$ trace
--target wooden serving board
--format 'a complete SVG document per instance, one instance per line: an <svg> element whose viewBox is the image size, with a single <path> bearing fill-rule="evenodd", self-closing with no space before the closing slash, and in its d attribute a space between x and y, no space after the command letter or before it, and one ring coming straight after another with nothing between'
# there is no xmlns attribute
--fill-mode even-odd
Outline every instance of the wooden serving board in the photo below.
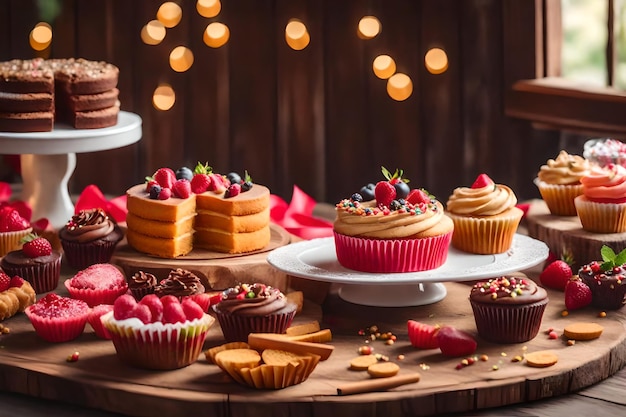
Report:
<svg viewBox="0 0 626 417"><path fill-rule="evenodd" d="M559 258L563 252L570 250L574 258L574 273L581 266L595 260L601 260L600 250L603 245L608 245L617 253L626 247L626 233L593 233L583 230L579 218L575 216L552 216L543 200L537 200L532 202L526 218L526 223L529 236L545 242L553 253Z"/></svg>
<svg viewBox="0 0 626 417"><path fill-rule="evenodd" d="M136 416L158 415L164 417L186 415L237 416L302 416L355 415L426 416L455 412L464 412L540 399L576 391L604 379L618 371L626 362L625 310L612 311L604 318L598 318L598 311L591 308L571 312L566 318L561 315L564 305L562 292L549 290L550 301L544 315L540 333L535 339L523 344L503 345L489 343L478 337L477 355L487 355L488 359L460 369L456 369L462 358L443 357L437 349L421 350L413 348L408 341L406 320L413 319L430 324L451 325L476 335L475 325L468 299L470 285L465 283L446 283L447 296L436 304L414 307L369 307L350 304L339 298L334 286L322 307L306 301L303 311L296 319L298 323L321 319L322 327L332 329L334 350L328 360L319 363L309 379L301 384L281 390L259 391L237 384L216 366L206 362L203 353L196 363L182 369L171 371L151 371L132 368L119 362L111 341L97 339L88 325L84 334L74 341L58 344L45 342L36 335L25 315L20 314L4 322L11 332L0 336L0 389L8 391ZM375 352L385 355L400 366L400 375L420 373L420 381L384 391L338 396L337 387L369 378L365 373L348 370L349 362L369 339L358 331L376 324L380 332L392 332L398 338L391 346L379 340L368 342ZM546 332L552 328L560 335L565 325L580 321L594 321L605 327L600 339L568 345L564 338L550 339ZM548 368L538 369L511 360L518 355L548 348L559 356L558 364ZM225 342L217 322L206 339L205 349ZM78 362L67 362L66 358L76 350L81 354Z"/></svg>

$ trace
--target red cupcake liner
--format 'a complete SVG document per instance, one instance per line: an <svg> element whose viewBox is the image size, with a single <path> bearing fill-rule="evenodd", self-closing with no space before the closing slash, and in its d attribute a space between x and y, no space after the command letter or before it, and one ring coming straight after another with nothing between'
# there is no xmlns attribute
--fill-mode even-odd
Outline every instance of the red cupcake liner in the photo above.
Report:
<svg viewBox="0 0 626 417"><path fill-rule="evenodd" d="M89 324L93 329L97 337L103 339L111 339L111 335L102 322L101 317L113 309L113 305L101 305L104 307L98 308L93 308L88 316L87 320Z"/></svg>
<svg viewBox="0 0 626 417"><path fill-rule="evenodd" d="M71 284L71 278L63 282L69 293L71 298L79 299L84 301L91 307L93 307L102 304L113 304L118 297L126 293L128 289L126 282L124 282L120 288L114 289L85 289L73 287Z"/></svg>
<svg viewBox="0 0 626 417"><path fill-rule="evenodd" d="M36 293L40 294L52 291L56 289L59 283L61 264L61 255L55 260L46 264L37 264L21 266L3 266L5 273L12 277L17 275L30 283Z"/></svg>
<svg viewBox="0 0 626 417"><path fill-rule="evenodd" d="M229 342L240 341L247 342L249 333L276 333L280 334L284 333L291 323L296 313L296 305L294 304L292 310L283 313L279 313L265 316L246 316L220 312L219 305L212 306L218 320L225 339Z"/></svg>
<svg viewBox="0 0 626 417"><path fill-rule="evenodd" d="M57 343L70 341L75 339L83 333L89 312L88 310L83 314L74 316L59 318L51 318L41 317L35 314L31 313L31 305L24 310L39 337L47 341Z"/></svg>
<svg viewBox="0 0 626 417"><path fill-rule="evenodd" d="M165 324L159 322L145 325L137 325L134 320L126 320L119 322L112 320L113 312L101 316L102 322L110 334L119 359L128 365L145 369L166 370L176 369L185 367L195 362L202 351L206 336L215 319L206 314L200 319L185 323Z"/></svg>
<svg viewBox="0 0 626 417"><path fill-rule="evenodd" d="M78 269L84 269L92 265L100 263L108 263L111 259L118 241L110 241L98 240L93 242L83 243L73 242L61 240L62 245L67 263L73 268Z"/></svg>
<svg viewBox="0 0 626 417"><path fill-rule="evenodd" d="M470 301L471 304L478 333L482 338L490 342L508 344L525 342L531 340L538 334L541 324L544 311L549 300L547 299L526 305L506 306L502 305L481 303Z"/></svg>
<svg viewBox="0 0 626 417"><path fill-rule="evenodd" d="M335 232L334 236L337 258L339 263L346 268L363 272L380 273L415 272L436 269L445 263L452 236L452 232L436 236L416 239L373 239L347 236Z"/></svg>

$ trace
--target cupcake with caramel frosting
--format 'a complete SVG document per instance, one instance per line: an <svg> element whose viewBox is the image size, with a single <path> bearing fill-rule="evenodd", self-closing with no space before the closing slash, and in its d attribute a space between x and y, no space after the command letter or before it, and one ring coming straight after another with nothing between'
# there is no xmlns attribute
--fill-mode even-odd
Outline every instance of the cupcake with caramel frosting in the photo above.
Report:
<svg viewBox="0 0 626 417"><path fill-rule="evenodd" d="M584 230L594 233L621 233L626 232L626 168L620 165L610 164L605 167L594 166L588 175L580 179L583 186L583 193L574 200L578 216Z"/></svg>
<svg viewBox="0 0 626 417"><path fill-rule="evenodd" d="M555 159L549 159L544 166L542 165L535 180L537 186L543 199L546 203L552 215L563 216L576 216L576 208L574 204L574 199L583 193L583 187L580 179L590 173L590 163L583 157L576 155L571 155L563 149Z"/></svg>
<svg viewBox="0 0 626 417"><path fill-rule="evenodd" d="M226 290L222 294L220 302L212 306L223 332L225 339L230 342L237 341L247 341L249 333L284 333L291 323L296 313L297 305L289 301L279 289L259 283L241 284Z"/></svg>
<svg viewBox="0 0 626 417"><path fill-rule="evenodd" d="M123 237L123 233L117 224L100 208L83 210L73 216L59 232L59 238L65 254L65 258L71 267L78 269L83 269L93 264L109 262L116 246Z"/></svg>
<svg viewBox="0 0 626 417"><path fill-rule="evenodd" d="M480 174L471 187L459 187L455 189L449 198L446 205L446 213L454 223L454 232L452 238L452 246L462 251L478 254L492 254L503 253L510 249L515 234L524 212L516 206L517 198L511 188L502 184L497 184L485 174Z"/></svg>

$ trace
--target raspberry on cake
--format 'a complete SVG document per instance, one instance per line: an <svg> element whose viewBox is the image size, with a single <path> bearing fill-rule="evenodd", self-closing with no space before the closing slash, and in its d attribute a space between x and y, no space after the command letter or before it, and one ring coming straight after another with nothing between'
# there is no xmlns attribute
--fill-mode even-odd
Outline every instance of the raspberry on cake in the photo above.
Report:
<svg viewBox="0 0 626 417"><path fill-rule="evenodd" d="M240 193L229 192L230 182L226 177L215 173L205 164L198 164L189 180L188 168L178 170L180 178L169 168L161 168L144 184L136 185L127 190L127 236L129 245L137 251L164 258L174 258L186 255L195 247L226 253L246 253L261 249L268 245L271 237L270 228L270 193L268 188L251 182L248 176L242 181ZM172 192L164 194L165 189Z"/></svg>

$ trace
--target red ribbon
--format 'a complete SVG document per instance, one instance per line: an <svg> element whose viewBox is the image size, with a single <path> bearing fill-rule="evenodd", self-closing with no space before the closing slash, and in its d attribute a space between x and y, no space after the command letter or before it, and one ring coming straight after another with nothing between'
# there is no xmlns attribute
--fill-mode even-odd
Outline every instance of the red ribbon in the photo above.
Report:
<svg viewBox="0 0 626 417"><path fill-rule="evenodd" d="M322 237L329 237L333 235L332 222L327 221L313 216L313 210L317 203L314 199L305 193L298 187L294 185L291 202L289 204L281 198L275 195L271 195L270 206L270 216L272 221L286 229L289 232L303 239L310 239Z"/></svg>
<svg viewBox="0 0 626 417"><path fill-rule="evenodd" d="M126 204L126 195L124 195L108 200L97 186L93 185L88 185L80 194L75 205L75 214L82 210L86 210L96 208L101 208L106 211L109 216L119 223L125 221L127 213Z"/></svg>
<svg viewBox="0 0 626 417"><path fill-rule="evenodd" d="M42 218L35 221L31 221L32 215L32 209L26 202L19 200L11 201L12 190L11 189L10 184L4 182L0 182L0 207L9 206L18 211L21 217L30 222L35 233L40 234L49 228L50 224L48 219Z"/></svg>

